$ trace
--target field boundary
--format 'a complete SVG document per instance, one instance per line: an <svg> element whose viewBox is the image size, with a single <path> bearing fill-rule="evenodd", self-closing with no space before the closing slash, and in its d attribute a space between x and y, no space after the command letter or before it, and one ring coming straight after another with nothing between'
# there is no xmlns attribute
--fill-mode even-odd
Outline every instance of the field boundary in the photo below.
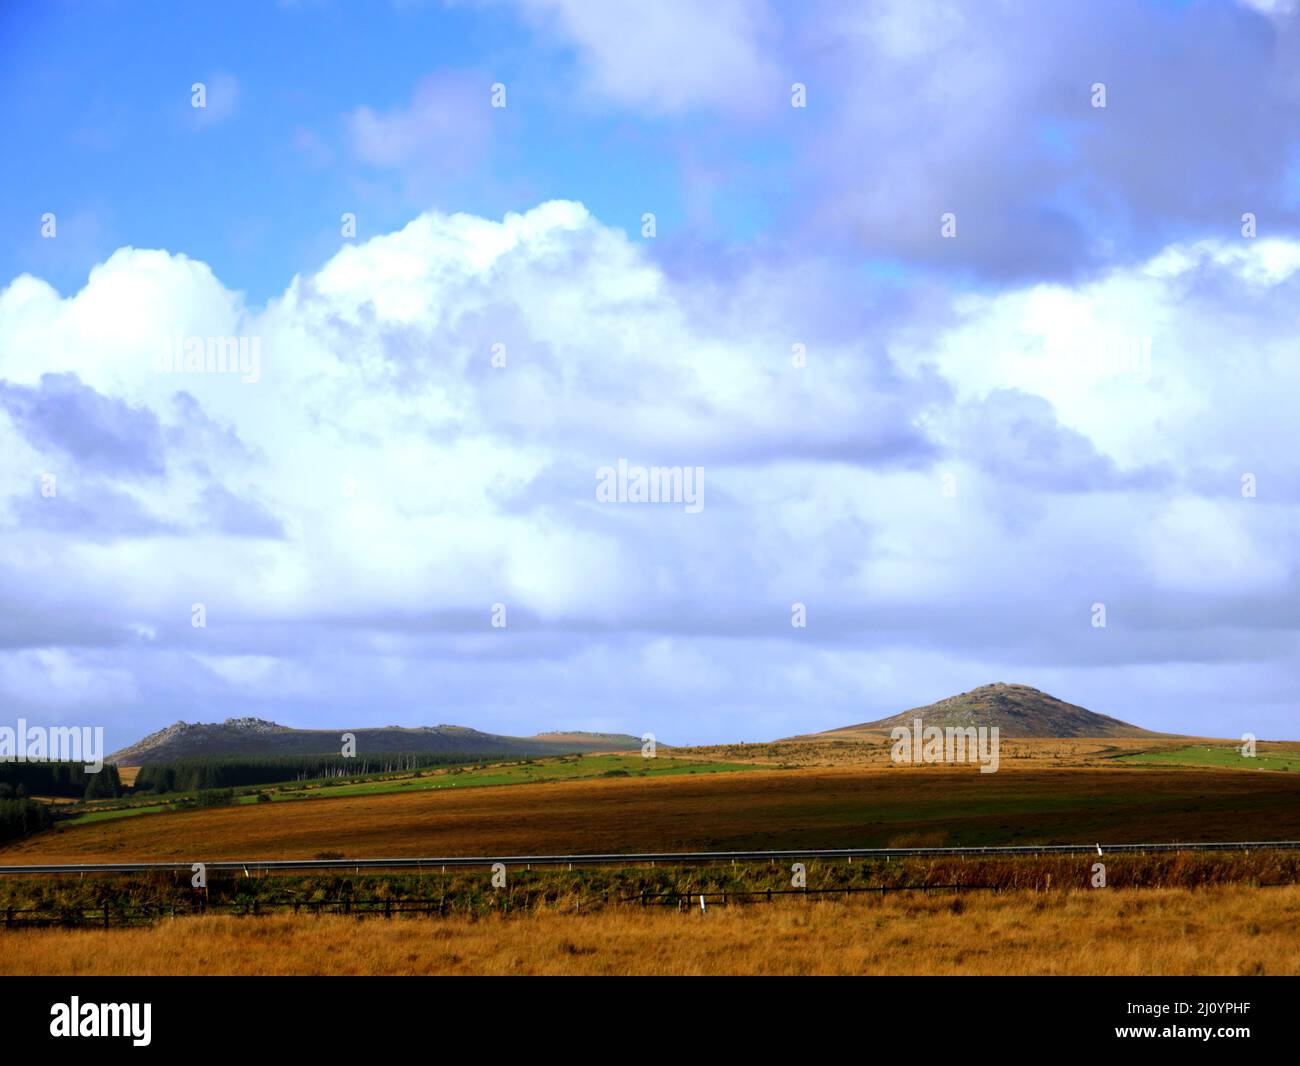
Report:
<svg viewBox="0 0 1300 1066"><path fill-rule="evenodd" d="M200 861L208 871L234 871L248 874L290 870L434 869L504 866L602 866L771 861L808 859L831 860L891 860L897 858L1009 857L1016 856L1152 854L1166 852L1300 851L1300 841L1242 841L1232 842L1041 845L974 847L923 847L843 849L789 849L762 851L717 851L546 855L460 856L401 858L355 858L205 861L200 857L184 862L13 865L0 865L0 875L35 875L39 874L189 872Z"/></svg>
<svg viewBox="0 0 1300 1066"><path fill-rule="evenodd" d="M356 918L444 917L457 911L456 901L447 897L363 898L344 895L318 900L263 900L256 898L212 903L202 897L193 900L129 906L6 908L0 915L0 930L59 928L127 928L151 925L166 919L220 915L242 918L284 916L348 916ZM949 883L830 887L826 888L774 888L746 890L722 889L621 894L605 891L562 901L559 909L598 910L611 904L669 907L675 905L678 911L776 902L785 897L849 900L860 895L882 899L890 893L931 892L961 894L972 891L1015 892L1027 889L993 884ZM505 894L491 910L504 914L530 910L539 900L526 894L523 902ZM1254 884L1257 889L1292 887L1296 881Z"/></svg>
<svg viewBox="0 0 1300 1066"><path fill-rule="evenodd" d="M261 917L283 914L318 916L328 914L358 917L446 916L456 903L447 897L365 898L342 895L322 900L268 900L252 899L211 902L202 897L189 901L122 907L109 904L87 908L49 907L5 909L0 916L0 926L7 929L58 927L126 927L171 918L221 914L238 917ZM619 904L662 905L685 902L694 905L703 897L717 907L752 899L773 902L775 897L792 895L810 898L828 896L847 898L863 894L882 896L891 892L934 891L1000 890L997 885L971 884L850 886L827 889L708 890L689 892L662 892L644 891L632 894L604 892L575 899L577 906ZM500 911L521 910L521 905L510 896L502 896ZM522 908L527 909L534 901L526 900Z"/></svg>

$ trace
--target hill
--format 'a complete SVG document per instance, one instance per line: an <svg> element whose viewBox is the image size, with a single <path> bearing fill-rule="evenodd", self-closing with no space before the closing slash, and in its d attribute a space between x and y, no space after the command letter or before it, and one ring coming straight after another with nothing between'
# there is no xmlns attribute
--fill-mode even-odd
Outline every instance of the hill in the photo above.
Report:
<svg viewBox="0 0 1300 1066"><path fill-rule="evenodd" d="M296 729L257 718L231 718L221 723L187 723L180 721L108 756L108 760L119 765L136 766L185 758L240 755L339 755L344 731L355 735L357 753L440 753L503 756L555 755L582 752L639 750L641 741L631 735L570 732L524 737L497 735L455 725L410 728L395 726L341 730Z"/></svg>
<svg viewBox="0 0 1300 1066"><path fill-rule="evenodd" d="M952 727L999 727L1000 735L1010 738L1084 738L1161 736L1135 725L1067 703L1032 687L1016 684L994 683L880 720L840 728L812 735L818 738L841 738L858 733L886 732L898 726L910 727L915 719L920 718L925 726Z"/></svg>

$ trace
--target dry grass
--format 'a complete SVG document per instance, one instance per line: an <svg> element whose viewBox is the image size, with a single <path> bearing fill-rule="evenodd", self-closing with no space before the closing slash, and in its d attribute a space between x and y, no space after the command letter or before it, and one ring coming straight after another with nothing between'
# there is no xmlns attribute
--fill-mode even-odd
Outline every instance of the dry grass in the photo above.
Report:
<svg viewBox="0 0 1300 1066"><path fill-rule="evenodd" d="M556 904L585 910L609 903L667 896L752 899L788 889L791 872L788 863L657 864L567 869L562 867L512 868L505 888L492 887L487 867L395 872L349 870L247 877L238 872L212 873L200 900L216 913L247 913L258 905L267 913L296 905L317 913L346 913L342 907L355 901L358 913L383 904L458 918L522 912ZM805 863L807 890L815 894L907 889L924 885L942 892L957 884L973 891L1063 891L1091 887L1096 854L1080 856L953 857ZM186 868L178 872L108 876L42 875L0 878L0 911L13 910L19 923L44 919L101 922L105 906L118 926L164 914L188 914L199 901ZM1110 889L1204 888L1232 884L1255 886L1300 885L1300 852L1257 850L1250 852L1178 852L1108 856L1104 863Z"/></svg>
<svg viewBox="0 0 1300 1066"><path fill-rule="evenodd" d="M510 917L384 920L337 917L189 918L131 930L29 931L0 934L0 973L11 975L66 974L567 974L574 975L821 974L1224 975L1300 974L1294 929L1300 924L1300 885L1274 889L1220 886L1200 889L1106 890L891 897L840 902L787 902L712 909L707 914L630 906L580 914L552 908Z"/></svg>
<svg viewBox="0 0 1300 1066"><path fill-rule="evenodd" d="M362 857L887 846L917 839L946 845L1300 839L1300 774L1170 769L1017 769L982 775L970 766L759 771L707 776L592 780L243 806L151 815L88 824L41 834L0 849L0 864L282 858L308 858L323 852Z"/></svg>
<svg viewBox="0 0 1300 1066"><path fill-rule="evenodd" d="M730 761L805 767L890 767L891 742L888 733L872 730L850 729L766 743L673 748L673 754ZM1158 735L1147 737L1072 738L1000 738L1000 756L1005 769L1101 768L1113 765L1116 757L1140 753L1172 751L1196 745L1239 746L1240 740ZM1259 751L1291 754L1300 757L1300 742L1267 741L1259 743Z"/></svg>

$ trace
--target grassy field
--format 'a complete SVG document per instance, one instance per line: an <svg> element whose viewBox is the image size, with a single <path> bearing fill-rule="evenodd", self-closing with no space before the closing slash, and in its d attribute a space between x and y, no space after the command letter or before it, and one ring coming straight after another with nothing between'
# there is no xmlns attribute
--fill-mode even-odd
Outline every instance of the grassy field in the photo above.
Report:
<svg viewBox="0 0 1300 1066"><path fill-rule="evenodd" d="M1089 889L1093 856L898 860L875 863L807 863L808 887L837 895L736 905L737 894L788 886L788 864L510 870L507 889L493 888L486 869L358 874L351 870L266 877L216 874L204 897L210 907L271 909L271 916L186 915L127 928L0 929L0 973L710 974L1300 974L1294 931L1300 911L1300 854L1256 852L1105 857L1109 888ZM537 854L599 852L1300 839L1300 774L1284 771L1300 747L1267 745L1250 774L1226 741L1031 741L1004 744L1002 770L985 776L974 767L893 766L884 747L868 739L800 747L760 744L673 753L648 764L637 755L586 756L398 775L330 786L263 786L234 805L127 817L108 811L1 848L0 864L282 858ZM155 874L143 877L0 878L0 909L38 907L45 913L184 911L198 899L184 875ZM278 913L274 908L323 902L339 908L342 900L428 900L432 915L394 918ZM729 893L730 906L639 906L640 893ZM954 885L971 890L844 895L844 888Z"/></svg>
<svg viewBox="0 0 1300 1066"><path fill-rule="evenodd" d="M277 803L187 811L92 823L47 832L0 848L0 864L54 862L191 861L250 858L310 858L323 852L355 857L889 846L1300 839L1300 775L1147 768L1016 769L983 776L971 767L865 767L555 781L526 788L488 787L342 797L330 803Z"/></svg>
<svg viewBox="0 0 1300 1066"><path fill-rule="evenodd" d="M1223 768L1237 770L1262 770L1300 772L1300 753L1291 746L1275 749L1260 747L1255 757L1247 758L1241 755L1239 746L1233 747L1197 745L1187 747L1129 754L1116 758L1118 763L1135 766L1174 766Z"/></svg>
<svg viewBox="0 0 1300 1066"><path fill-rule="evenodd" d="M7 975L94 974L120 975L423 974L699 975L740 973L766 975L858 974L1057 975L1300 975L1294 930L1300 925L1300 887L1261 889L1235 885L1196 889L1114 889L1049 892L1022 890L992 894L862 897L850 902L784 902L687 911L619 905L584 914L551 907L509 916L356 920L348 917L187 917L132 930L34 930L0 933L0 973Z"/></svg>
<svg viewBox="0 0 1300 1066"><path fill-rule="evenodd" d="M754 764L663 755L649 760L638 754L575 755L498 764L377 773L360 780L335 779L241 787L236 790L235 805L257 804L260 793L274 803L356 796L369 796L522 784L536 784L601 777L656 777L754 770ZM169 793L155 802L136 797L88 803L84 812L70 817L63 823L70 826L181 809L184 800L193 800L196 792Z"/></svg>
<svg viewBox="0 0 1300 1066"><path fill-rule="evenodd" d="M665 756L648 759L637 753L572 756L536 760L532 762L464 769L458 768L426 772L421 776L388 776L365 782L342 784L315 784L300 790L270 791L273 802L309 798L374 795L432 790L544 783L604 777L658 777L731 772L754 769L751 764ZM244 802L254 802L256 797L246 797Z"/></svg>
<svg viewBox="0 0 1300 1066"><path fill-rule="evenodd" d="M1124 767L1133 765L1127 756L1158 756L1153 765L1185 765L1158 760L1169 753L1184 751L1191 745L1236 751L1231 740L1177 736L1090 738L1000 738L1002 768L1007 770ZM890 763L891 742L887 733L867 732L823 736L767 743L723 745L711 747L673 749L676 754L748 762L761 762L774 765L808 767L887 767ZM1300 765L1300 741L1271 741L1259 743L1259 753L1289 759L1293 766ZM1216 764L1225 769L1251 768L1226 760Z"/></svg>

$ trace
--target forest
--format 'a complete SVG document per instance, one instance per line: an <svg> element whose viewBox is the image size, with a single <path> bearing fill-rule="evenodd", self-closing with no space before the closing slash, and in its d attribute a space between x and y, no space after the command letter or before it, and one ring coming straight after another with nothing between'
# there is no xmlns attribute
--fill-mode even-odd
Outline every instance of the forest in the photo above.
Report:
<svg viewBox="0 0 1300 1066"><path fill-rule="evenodd" d="M0 761L0 798L17 798L42 796L81 799L116 799L123 791L117 767L111 764L106 765L97 773L87 771L82 763L62 762Z"/></svg>
<svg viewBox="0 0 1300 1066"><path fill-rule="evenodd" d="M474 764L487 760L501 762L501 757L458 753L381 753L364 756L348 757L336 755L264 756L228 756L200 757L146 765L140 768L134 786L134 792L160 794L258 785L285 782L361 776L392 772L414 772L421 769Z"/></svg>

